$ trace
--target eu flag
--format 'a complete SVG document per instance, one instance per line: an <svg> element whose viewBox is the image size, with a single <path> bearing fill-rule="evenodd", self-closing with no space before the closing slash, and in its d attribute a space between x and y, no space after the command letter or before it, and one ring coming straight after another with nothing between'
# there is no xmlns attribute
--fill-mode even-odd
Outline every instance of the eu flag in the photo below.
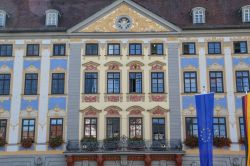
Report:
<svg viewBox="0 0 250 166"><path fill-rule="evenodd" d="M203 166L212 166L213 164L213 119L214 99L214 93L211 93L207 94L203 94L197 95L195 96L196 102L197 121L198 127L198 136L199 145L200 165Z"/></svg>

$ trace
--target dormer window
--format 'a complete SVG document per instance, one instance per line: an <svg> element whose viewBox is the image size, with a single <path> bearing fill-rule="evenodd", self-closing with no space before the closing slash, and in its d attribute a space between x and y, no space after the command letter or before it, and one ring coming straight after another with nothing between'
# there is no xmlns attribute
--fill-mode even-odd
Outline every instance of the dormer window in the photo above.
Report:
<svg viewBox="0 0 250 166"><path fill-rule="evenodd" d="M205 23L205 8L201 7L196 7L192 9L193 24L201 24Z"/></svg>
<svg viewBox="0 0 250 166"><path fill-rule="evenodd" d="M242 22L250 22L250 5L248 5L243 7L242 8Z"/></svg>
<svg viewBox="0 0 250 166"><path fill-rule="evenodd" d="M6 12L2 10L0 10L0 28L3 27L5 27L6 23Z"/></svg>
<svg viewBox="0 0 250 166"><path fill-rule="evenodd" d="M59 13L58 11L53 9L50 9L46 11L46 26L57 26L58 25L58 21Z"/></svg>

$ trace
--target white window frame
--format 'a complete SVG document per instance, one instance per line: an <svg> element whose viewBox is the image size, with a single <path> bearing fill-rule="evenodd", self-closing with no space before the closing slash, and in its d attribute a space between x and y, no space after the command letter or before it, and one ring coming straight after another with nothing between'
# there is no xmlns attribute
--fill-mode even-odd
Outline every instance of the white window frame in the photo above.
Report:
<svg viewBox="0 0 250 166"><path fill-rule="evenodd" d="M6 23L6 17L7 13L5 11L1 10L0 11L0 27L5 27Z"/></svg>
<svg viewBox="0 0 250 166"><path fill-rule="evenodd" d="M205 17L206 17L205 13L206 9L202 7L196 7L192 9L193 24L201 24L205 23Z"/></svg>
<svg viewBox="0 0 250 166"><path fill-rule="evenodd" d="M53 9L50 9L46 11L46 26L58 26L58 22L59 12L58 11Z"/></svg>
<svg viewBox="0 0 250 166"><path fill-rule="evenodd" d="M246 5L248 6L243 6L242 9L242 22L250 22L250 5Z"/></svg>

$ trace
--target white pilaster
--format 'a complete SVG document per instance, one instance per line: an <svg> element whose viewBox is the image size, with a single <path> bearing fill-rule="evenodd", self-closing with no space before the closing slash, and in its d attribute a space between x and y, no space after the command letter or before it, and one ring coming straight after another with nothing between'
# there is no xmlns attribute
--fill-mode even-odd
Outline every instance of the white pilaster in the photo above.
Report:
<svg viewBox="0 0 250 166"><path fill-rule="evenodd" d="M208 92L207 81L207 71L206 60L204 40L203 38L200 38L198 42L199 48L199 62L200 76L199 74L200 80L200 91L203 92L203 91Z"/></svg>
<svg viewBox="0 0 250 166"><path fill-rule="evenodd" d="M225 70L226 80L227 86L226 84L227 94L227 106L229 114L228 121L229 119L228 125L230 136L231 141L234 143L238 142L237 128L235 116L235 103L234 90L233 81L234 83L233 74L233 68L231 52L230 43L229 45L224 47L225 59ZM239 150L239 148L237 145L233 144L232 143L231 150Z"/></svg>
<svg viewBox="0 0 250 166"><path fill-rule="evenodd" d="M40 87L39 94L40 92L39 101L39 107L38 118L37 123L38 121L37 127L38 125L37 132L38 132L37 137L37 143L36 150L39 151L45 151L46 149L46 143L47 126L47 122L48 102L48 98L49 82L50 74L49 76L50 64L50 51L49 47L45 47L42 51L41 56L42 54L41 61L41 70L40 75L41 73L40 82Z"/></svg>
<svg viewBox="0 0 250 166"><path fill-rule="evenodd" d="M18 151L18 147L17 144L19 140L19 130L21 126L20 127L19 119L21 104L22 83L23 71L23 62L24 50L24 46L21 42L20 44L16 43L15 48L15 54L13 74L12 85L12 93L11 104L10 119L10 123L8 144L7 151Z"/></svg>

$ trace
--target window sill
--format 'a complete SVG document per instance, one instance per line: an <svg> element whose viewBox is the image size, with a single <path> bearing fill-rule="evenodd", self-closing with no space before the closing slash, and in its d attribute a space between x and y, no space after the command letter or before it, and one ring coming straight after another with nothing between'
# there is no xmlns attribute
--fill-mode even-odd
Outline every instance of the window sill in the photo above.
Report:
<svg viewBox="0 0 250 166"><path fill-rule="evenodd" d="M248 53L232 53L232 56L239 57L241 57L250 56Z"/></svg>
<svg viewBox="0 0 250 166"><path fill-rule="evenodd" d="M154 57L163 57L168 55L165 54L150 54L147 56Z"/></svg>
<svg viewBox="0 0 250 166"><path fill-rule="evenodd" d="M210 57L219 56L224 56L224 54L206 54L206 56L212 56Z"/></svg>
<svg viewBox="0 0 250 166"><path fill-rule="evenodd" d="M234 92L235 95L244 95L242 96L246 95L246 92ZM248 93L249 93L249 92L248 91Z"/></svg>
<svg viewBox="0 0 250 166"><path fill-rule="evenodd" d="M26 59L35 59L33 58L41 59L41 56L38 55L38 56L33 55L35 56L28 55L27 57L27 55L23 57Z"/></svg>
<svg viewBox="0 0 250 166"><path fill-rule="evenodd" d="M21 96L26 97L36 97L40 95L41 94L21 94Z"/></svg>
<svg viewBox="0 0 250 166"><path fill-rule="evenodd" d="M55 56L53 55L49 57L52 59L67 59L68 56L67 55L63 56Z"/></svg>
<svg viewBox="0 0 250 166"><path fill-rule="evenodd" d="M82 56L87 57L98 57L102 55L86 55L86 54Z"/></svg>
<svg viewBox="0 0 250 166"><path fill-rule="evenodd" d="M122 57L122 55L118 54L120 55L107 55L109 54L103 56L112 57Z"/></svg>
<svg viewBox="0 0 250 166"><path fill-rule="evenodd" d="M141 57L145 56L141 54L139 55L126 55L129 57Z"/></svg>
<svg viewBox="0 0 250 166"><path fill-rule="evenodd" d="M2 56L4 55L0 56L0 58L14 58L14 56Z"/></svg>
<svg viewBox="0 0 250 166"><path fill-rule="evenodd" d="M198 54L181 54L181 56L187 57L192 56L198 56Z"/></svg>
<svg viewBox="0 0 250 166"><path fill-rule="evenodd" d="M182 92L181 95L192 96L198 94L202 94L199 92L191 92L193 93Z"/></svg>
<svg viewBox="0 0 250 166"><path fill-rule="evenodd" d="M12 97L12 94L7 94L9 95L0 95L0 98L8 98Z"/></svg>
<svg viewBox="0 0 250 166"><path fill-rule="evenodd" d="M67 96L67 94L65 93L63 94L48 94L48 96L54 96L52 97L61 96Z"/></svg>
<svg viewBox="0 0 250 166"><path fill-rule="evenodd" d="M66 57L68 55L51 55L51 57Z"/></svg>

